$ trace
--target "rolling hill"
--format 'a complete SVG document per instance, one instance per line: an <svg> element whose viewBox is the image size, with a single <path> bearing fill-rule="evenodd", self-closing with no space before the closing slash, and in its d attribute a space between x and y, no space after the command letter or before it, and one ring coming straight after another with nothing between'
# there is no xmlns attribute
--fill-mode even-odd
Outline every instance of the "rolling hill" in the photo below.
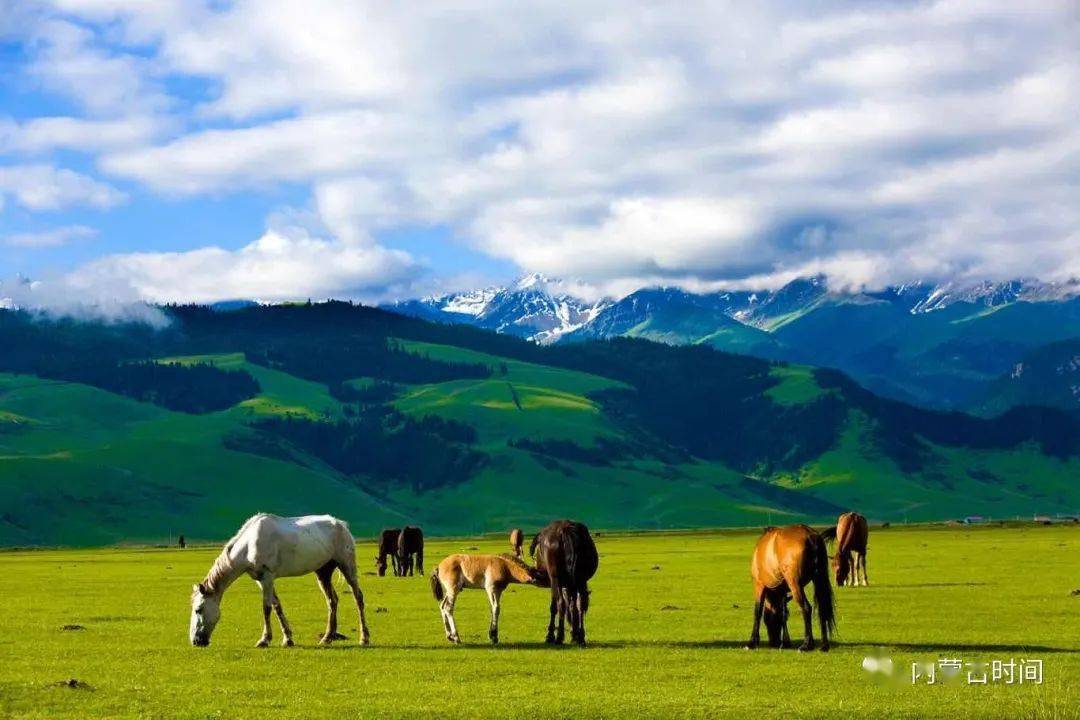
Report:
<svg viewBox="0 0 1080 720"><path fill-rule="evenodd" d="M0 356L0 545L165 541L180 531L192 539L224 537L252 512L331 512L348 518L357 534L372 534L382 526L412 521L439 535L503 530L512 525L534 527L556 516L576 516L601 529L761 524L789 519L824 520L852 506L879 520L934 519L978 513L995 517L1073 511L1080 505L1080 431L1075 417L1054 410L1024 407L992 420L928 411L872 395L840 373L720 352L703 345L675 347L632 338L543 346L468 327L435 324L347 303L245 308L224 313L198 307L164 308L172 320L167 329L48 321L0 311L0 343L15 350ZM239 395L225 407L209 407L224 387ZM147 372L147 361L168 370Z"/></svg>

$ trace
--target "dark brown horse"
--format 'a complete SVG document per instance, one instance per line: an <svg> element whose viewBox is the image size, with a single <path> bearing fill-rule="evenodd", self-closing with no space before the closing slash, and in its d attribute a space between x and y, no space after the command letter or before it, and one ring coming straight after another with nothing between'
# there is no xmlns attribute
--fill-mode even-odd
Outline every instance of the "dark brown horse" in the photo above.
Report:
<svg viewBox="0 0 1080 720"><path fill-rule="evenodd" d="M417 570L420 575L424 575L423 561L424 539L421 528L413 526L407 526L402 529L398 537L396 549L396 559L399 571L401 576L413 576L414 564L414 558Z"/></svg>
<svg viewBox="0 0 1080 720"><path fill-rule="evenodd" d="M822 536L827 539L835 538L837 542L836 551L832 559L837 586L867 586L866 559L868 540L868 524L865 517L855 512L846 512L839 517L837 525L822 532Z"/></svg>
<svg viewBox="0 0 1080 720"><path fill-rule="evenodd" d="M802 611L805 629L804 640L799 649L805 651L814 648L812 621L813 608L805 595L804 588L808 583L813 582L821 635L821 650L829 650L829 636L835 629L834 605L828 569L829 562L825 541L816 531L805 525L766 528L756 546L752 557L751 568L755 599L753 630L747 645L748 649L756 648L760 641L760 624L764 616L771 646L784 647L790 645L786 627L787 612L786 607L789 594Z"/></svg>
<svg viewBox="0 0 1080 720"><path fill-rule="evenodd" d="M536 567L549 579L551 590L550 619L545 642L559 644L564 641L564 624L569 619L572 640L581 645L586 644L585 619L589 604L588 580L592 578L598 568L598 553L588 529L584 524L567 520L553 521L535 536L530 546L530 555L536 558ZM556 632L555 621L558 613L558 627Z"/></svg>
<svg viewBox="0 0 1080 720"><path fill-rule="evenodd" d="M395 576L399 575L399 568L396 553L397 553L398 541L401 532L401 528L392 528L382 530L379 537L378 550L375 559L376 568L379 576L385 576L387 568L387 556L389 556L393 566L393 573Z"/></svg>
<svg viewBox="0 0 1080 720"><path fill-rule="evenodd" d="M515 556L520 559L523 557L523 553L522 549L524 536L522 530L519 528L514 528L510 534L510 543Z"/></svg>

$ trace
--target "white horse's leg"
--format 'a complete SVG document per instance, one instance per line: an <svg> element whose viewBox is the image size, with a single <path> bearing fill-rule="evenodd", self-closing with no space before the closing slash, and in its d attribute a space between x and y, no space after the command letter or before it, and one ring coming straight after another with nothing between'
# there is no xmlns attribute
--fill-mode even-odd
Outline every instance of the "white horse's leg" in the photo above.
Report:
<svg viewBox="0 0 1080 720"><path fill-rule="evenodd" d="M270 619L270 615L273 608L275 594L274 587L274 580L271 574L265 573L256 580L262 591L263 627L263 634L255 647L267 647L272 639L272 633Z"/></svg>
<svg viewBox="0 0 1080 720"><path fill-rule="evenodd" d="M334 564L329 564L316 571L317 580L326 600L328 611L328 615L326 631L320 640L320 644L328 644L337 639L342 639L346 637L337 631L338 622L337 617L337 612L339 597L332 583Z"/></svg>
<svg viewBox="0 0 1080 720"><path fill-rule="evenodd" d="M500 611L500 602L502 589L494 585L489 585L486 589L491 609L491 623L489 629L489 638L493 644L498 644L499 640L498 633L498 626Z"/></svg>
<svg viewBox="0 0 1080 720"><path fill-rule="evenodd" d="M357 572L355 564L355 558L350 558L351 561L339 561L339 568L346 581L349 586L357 605L360 625L360 645L366 645L370 643L370 636L368 627L366 622L364 598L357 579Z"/></svg>
<svg viewBox="0 0 1080 720"><path fill-rule="evenodd" d="M283 636L282 647L290 647L294 645L291 628L286 619L282 606L278 597L275 592L273 600L273 606L278 618L279 623L282 631Z"/></svg>

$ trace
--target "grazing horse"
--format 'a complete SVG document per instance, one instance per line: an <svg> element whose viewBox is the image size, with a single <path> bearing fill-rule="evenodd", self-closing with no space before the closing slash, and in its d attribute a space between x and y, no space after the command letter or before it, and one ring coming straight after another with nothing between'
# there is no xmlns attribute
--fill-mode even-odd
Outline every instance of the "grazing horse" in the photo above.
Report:
<svg viewBox="0 0 1080 720"><path fill-rule="evenodd" d="M780 647L790 645L786 627L787 610L786 605L789 594L802 611L805 627L804 640L799 649L803 651L811 650L814 646L812 623L812 607L805 595L804 588L812 580L820 625L822 651L829 650L829 634L835 630L835 612L828 569L829 562L825 541L817 532L805 525L766 528L756 545L752 558L751 567L755 598L753 630L746 647L751 650L760 643L760 624L764 613L771 646Z"/></svg>
<svg viewBox="0 0 1080 720"><path fill-rule="evenodd" d="M274 579L314 573L325 596L328 608L328 623L320 642L326 644L345 637L337 632L337 614L338 596L331 581L334 570L339 569L347 582L357 605L361 631L360 644L369 644L369 632L366 624L364 600L358 583L354 541L346 522L327 515L286 518L268 514L257 514L245 522L237 533L226 545L203 581L193 586L191 599L190 642L196 646L207 646L218 621L223 594L236 579L245 574L253 578L262 590L263 612L263 633L256 647L267 647L272 639L270 620L271 608L276 612L284 638L283 646L293 646L292 633L274 587Z"/></svg>
<svg viewBox="0 0 1080 720"><path fill-rule="evenodd" d="M414 559L419 574L423 576L423 557L424 539L422 530L418 527L412 526L406 526L401 531L398 537L396 548L396 556L397 566L401 576L413 576Z"/></svg>
<svg viewBox="0 0 1080 720"><path fill-rule="evenodd" d="M536 558L537 569L546 574L550 580L551 594L550 617L546 639L547 643L561 644L564 639L564 624L568 619L571 627L571 638L580 645L585 645L585 618L589 605L588 580L592 578L598 568L598 555L596 547L587 527L581 523L565 520L552 522L538 533L531 542L530 555ZM558 614L558 630L554 629L556 613Z"/></svg>
<svg viewBox="0 0 1080 720"><path fill-rule="evenodd" d="M453 614L457 595L465 588L481 588L486 590L491 607L491 622L489 628L489 638L494 645L498 643L498 626L501 596L507 585L514 583L529 584L543 584L546 579L539 571L526 565L522 560L508 555L477 555L455 554L447 557L436 567L430 578L433 595L439 604L447 639L452 643L461 643Z"/></svg>
<svg viewBox="0 0 1080 720"><path fill-rule="evenodd" d="M401 528L382 529L379 538L378 549L375 559L375 563L378 575L381 577L385 576L387 565L386 557L389 556L393 567L393 575L399 575L399 567L397 557L397 552L398 540L401 532Z"/></svg>
<svg viewBox="0 0 1080 720"><path fill-rule="evenodd" d="M848 512L841 515L836 526L823 531L822 536L827 539L835 537L837 543L836 552L832 559L837 586L867 586L866 559L868 540L868 523L863 515L853 512Z"/></svg>
<svg viewBox="0 0 1080 720"><path fill-rule="evenodd" d="M523 558L523 553L522 549L524 537L522 530L519 528L514 528L510 534L510 542L514 555L519 559Z"/></svg>

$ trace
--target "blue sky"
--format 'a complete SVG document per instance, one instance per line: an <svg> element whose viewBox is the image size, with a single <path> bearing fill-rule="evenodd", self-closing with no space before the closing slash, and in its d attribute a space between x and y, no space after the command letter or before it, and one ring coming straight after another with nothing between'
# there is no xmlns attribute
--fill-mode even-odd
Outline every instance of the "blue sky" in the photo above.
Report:
<svg viewBox="0 0 1080 720"><path fill-rule="evenodd" d="M487 284L535 270L575 281L582 294L617 295L651 283L696 289L774 286L798 275L824 273L835 286L868 288L917 279L1077 278L1080 274L1080 133L1074 119L1080 115L1080 9L1071 1L870 3L629 4L600 2L449 5L270 0L199 3L194 0L37 0L0 4L0 282L21 274L41 281L40 298L76 293L102 302L337 297L377 301Z"/></svg>

